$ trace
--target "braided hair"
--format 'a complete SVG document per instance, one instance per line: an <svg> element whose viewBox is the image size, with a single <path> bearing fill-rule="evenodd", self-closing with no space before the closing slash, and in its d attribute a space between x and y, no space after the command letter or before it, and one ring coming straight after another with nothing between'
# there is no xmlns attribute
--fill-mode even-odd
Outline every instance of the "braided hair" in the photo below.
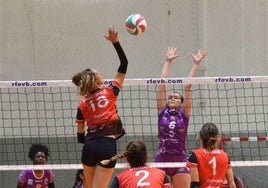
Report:
<svg viewBox="0 0 268 188"><path fill-rule="evenodd" d="M129 163L131 168L143 166L145 166L148 157L147 150L145 145L142 141L136 140L134 141L132 141L127 144L126 149L123 153L119 154L118 154L107 160L104 160L100 162L100 163L104 165L108 165L110 162L115 161L121 158L125 157L126 159Z"/></svg>

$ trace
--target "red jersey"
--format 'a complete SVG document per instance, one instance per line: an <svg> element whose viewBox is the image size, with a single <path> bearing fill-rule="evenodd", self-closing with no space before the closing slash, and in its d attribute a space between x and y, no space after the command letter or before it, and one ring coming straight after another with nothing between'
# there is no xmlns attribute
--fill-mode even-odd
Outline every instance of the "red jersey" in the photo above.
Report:
<svg viewBox="0 0 268 188"><path fill-rule="evenodd" d="M199 174L199 176L200 188L222 188L226 173L227 169L231 167L227 153L221 150L217 149L215 149L209 152L204 148L198 148L200 149L193 150L186 164L188 166L186 167L194 168L198 168Z"/></svg>
<svg viewBox="0 0 268 188"><path fill-rule="evenodd" d="M121 90L121 86L117 81L113 81L111 85L102 88L97 90L89 96L82 98L78 106L78 109L76 121L78 123L82 123L86 122L88 129L88 135L103 135L114 134L116 124L118 120L118 116L116 106L117 98L120 88Z"/></svg>
<svg viewBox="0 0 268 188"><path fill-rule="evenodd" d="M152 188L171 188L171 184L169 182L167 177L166 176L165 172L157 168L156 168L145 166L142 167L132 168L125 170L117 175L113 180L110 186L108 187L113 188L140 188L138 187L147 188L145 187Z"/></svg>

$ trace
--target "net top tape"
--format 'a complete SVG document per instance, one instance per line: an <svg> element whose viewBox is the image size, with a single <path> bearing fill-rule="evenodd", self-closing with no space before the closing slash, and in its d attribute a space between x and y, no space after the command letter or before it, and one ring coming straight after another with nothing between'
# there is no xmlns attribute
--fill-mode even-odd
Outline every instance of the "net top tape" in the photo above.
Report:
<svg viewBox="0 0 268 188"><path fill-rule="evenodd" d="M47 169L56 170L67 170L80 169L82 168L82 164L53 164L49 165L50 164L46 165L0 165L0 171L9 171L26 170L30 169L34 170L38 170L43 169L43 170ZM264 167L268 167L268 161L231 161L231 165L234 167L250 167L255 166L253 167L259 166ZM163 168L180 167L185 167L187 163L179 162L170 162L160 163L150 162L146 164L151 167ZM129 167L127 163L117 163L115 167L117 169L122 169L127 168Z"/></svg>
<svg viewBox="0 0 268 188"><path fill-rule="evenodd" d="M177 84L181 85L188 84L218 84L225 83L223 84L245 83L268 83L268 76L230 76L228 77L205 77L183 78L165 78L167 79L159 78L148 78L130 79L126 79L124 83L124 85L152 85L169 84L167 85ZM34 87L71 87L75 85L70 81L72 80L30 80L28 81L0 81L0 88L13 88ZM109 84L112 80L113 79L105 79L104 84Z"/></svg>

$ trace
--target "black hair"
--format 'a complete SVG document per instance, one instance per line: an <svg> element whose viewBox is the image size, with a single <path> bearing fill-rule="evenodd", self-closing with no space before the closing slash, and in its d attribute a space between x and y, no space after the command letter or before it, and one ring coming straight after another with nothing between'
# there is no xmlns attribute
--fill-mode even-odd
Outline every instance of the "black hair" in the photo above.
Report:
<svg viewBox="0 0 268 188"><path fill-rule="evenodd" d="M46 161L49 155L49 150L47 146L43 144L39 143L35 143L33 144L32 144L29 151L28 156L32 161L34 161L35 155L39 152L41 152L45 154Z"/></svg>
<svg viewBox="0 0 268 188"><path fill-rule="evenodd" d="M131 168L145 166L145 164L147 161L148 156L146 146L143 142L138 140L133 140L135 141L132 141L127 144L125 152L118 154L114 156L108 160L105 160L101 161L101 164L107 165L111 162L121 158L126 157L126 159L129 163Z"/></svg>
<svg viewBox="0 0 268 188"><path fill-rule="evenodd" d="M78 185L82 183L83 183L83 181L80 176L82 173L83 175L83 169L78 169L76 173L75 180L73 187L74 188L78 187L76 186Z"/></svg>

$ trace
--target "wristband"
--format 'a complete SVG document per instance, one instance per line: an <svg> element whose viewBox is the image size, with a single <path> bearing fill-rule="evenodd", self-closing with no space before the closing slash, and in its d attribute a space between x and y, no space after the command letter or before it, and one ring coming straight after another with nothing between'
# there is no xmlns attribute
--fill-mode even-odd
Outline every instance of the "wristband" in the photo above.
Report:
<svg viewBox="0 0 268 188"><path fill-rule="evenodd" d="M85 143L85 132L81 133L77 133L77 137L78 143Z"/></svg>
<svg viewBox="0 0 268 188"><path fill-rule="evenodd" d="M190 188L199 188L200 184L199 182L191 182L191 184Z"/></svg>

